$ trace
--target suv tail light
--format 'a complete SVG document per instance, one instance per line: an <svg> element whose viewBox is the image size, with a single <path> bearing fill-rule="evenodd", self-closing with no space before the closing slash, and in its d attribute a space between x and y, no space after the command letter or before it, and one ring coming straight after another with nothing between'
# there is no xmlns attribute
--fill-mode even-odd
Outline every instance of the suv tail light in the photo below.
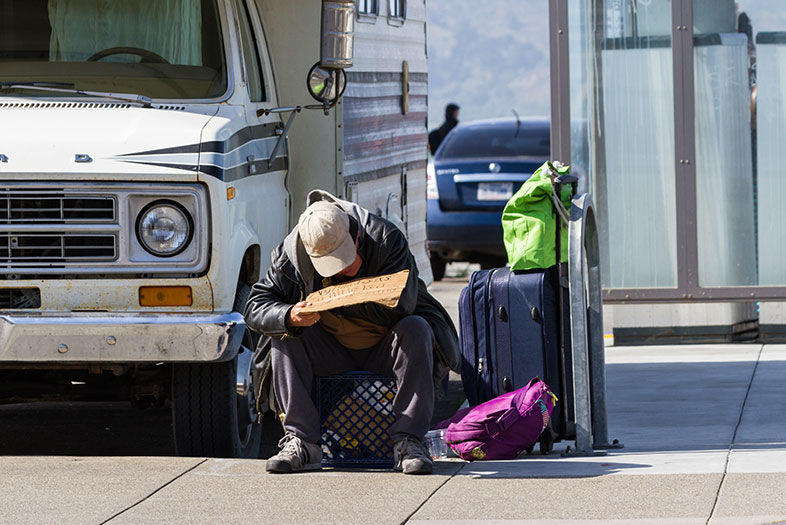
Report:
<svg viewBox="0 0 786 525"><path fill-rule="evenodd" d="M431 199L435 200L439 199L438 187L436 178L435 173L434 165L430 162L427 166L427 199Z"/></svg>

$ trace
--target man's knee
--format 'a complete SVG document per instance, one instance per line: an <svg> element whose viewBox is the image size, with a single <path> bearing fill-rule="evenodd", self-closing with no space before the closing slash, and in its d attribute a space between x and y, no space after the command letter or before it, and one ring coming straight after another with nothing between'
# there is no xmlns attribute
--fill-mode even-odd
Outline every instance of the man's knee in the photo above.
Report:
<svg viewBox="0 0 786 525"><path fill-rule="evenodd" d="M434 335L430 326L422 317L415 315L411 315L404 318L395 325L392 329L395 333L399 344L397 345L400 351L409 356L410 360L427 362L431 361L431 357L434 344Z"/></svg>
<svg viewBox="0 0 786 525"><path fill-rule="evenodd" d="M433 342L434 337L433 332L429 324L421 316L415 315L410 315L405 317L393 326L392 330L397 333L400 337L405 337L409 339L419 340Z"/></svg>

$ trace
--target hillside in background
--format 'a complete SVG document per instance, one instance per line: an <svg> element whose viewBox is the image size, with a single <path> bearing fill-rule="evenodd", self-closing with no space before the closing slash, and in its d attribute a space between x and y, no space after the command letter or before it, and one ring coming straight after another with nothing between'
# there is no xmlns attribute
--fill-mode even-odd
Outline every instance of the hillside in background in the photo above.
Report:
<svg viewBox="0 0 786 525"><path fill-rule="evenodd" d="M487 0L483 2L464 0L427 0L429 91L429 130L437 126L443 121L445 104L456 101L461 107L460 122L486 118L512 116L512 107L522 116L548 116L550 107L548 17L547 0Z"/></svg>

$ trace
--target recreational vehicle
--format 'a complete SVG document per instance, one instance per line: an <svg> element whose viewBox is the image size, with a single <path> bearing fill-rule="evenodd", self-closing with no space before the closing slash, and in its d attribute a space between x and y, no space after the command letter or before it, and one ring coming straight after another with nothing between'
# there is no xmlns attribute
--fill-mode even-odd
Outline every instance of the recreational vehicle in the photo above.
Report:
<svg viewBox="0 0 786 525"><path fill-rule="evenodd" d="M321 187L396 222L407 235L425 279L431 278L425 246L426 81L425 0L3 0L0 11L0 398L18 400L124 397L139 405L171 403L176 451L180 455L257 457L261 430L257 395L264 345L256 351L256 336L247 331L241 314L247 293L269 264L269 253L282 239L304 207L307 191Z"/></svg>

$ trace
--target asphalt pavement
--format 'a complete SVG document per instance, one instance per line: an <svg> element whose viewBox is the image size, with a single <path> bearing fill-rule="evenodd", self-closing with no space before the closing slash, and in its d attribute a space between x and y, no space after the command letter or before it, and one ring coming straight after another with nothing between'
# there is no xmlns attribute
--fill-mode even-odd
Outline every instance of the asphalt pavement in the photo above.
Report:
<svg viewBox="0 0 786 525"><path fill-rule="evenodd" d="M138 427L128 430L126 417L110 416L112 405L102 406L100 418L92 411L86 428L78 429L91 409L80 405L24 407L0 406L0 514L0 523L376 523L596 523L768 523L786 520L786 381L786 345L738 345L607 348L607 394L610 437L621 441L625 448L594 457L561 456L567 443L561 443L551 456L527 455L512 461L465 462L455 459L437 461L434 476L413 477L388 471L333 470L291 475L266 475L264 461L170 457L163 411L152 410ZM435 284L432 289L449 306L457 300L460 278ZM79 440L89 440L104 427L103 446L80 447ZM111 444L125 438L121 456L112 453ZM52 429L48 417L57 423Z"/></svg>

